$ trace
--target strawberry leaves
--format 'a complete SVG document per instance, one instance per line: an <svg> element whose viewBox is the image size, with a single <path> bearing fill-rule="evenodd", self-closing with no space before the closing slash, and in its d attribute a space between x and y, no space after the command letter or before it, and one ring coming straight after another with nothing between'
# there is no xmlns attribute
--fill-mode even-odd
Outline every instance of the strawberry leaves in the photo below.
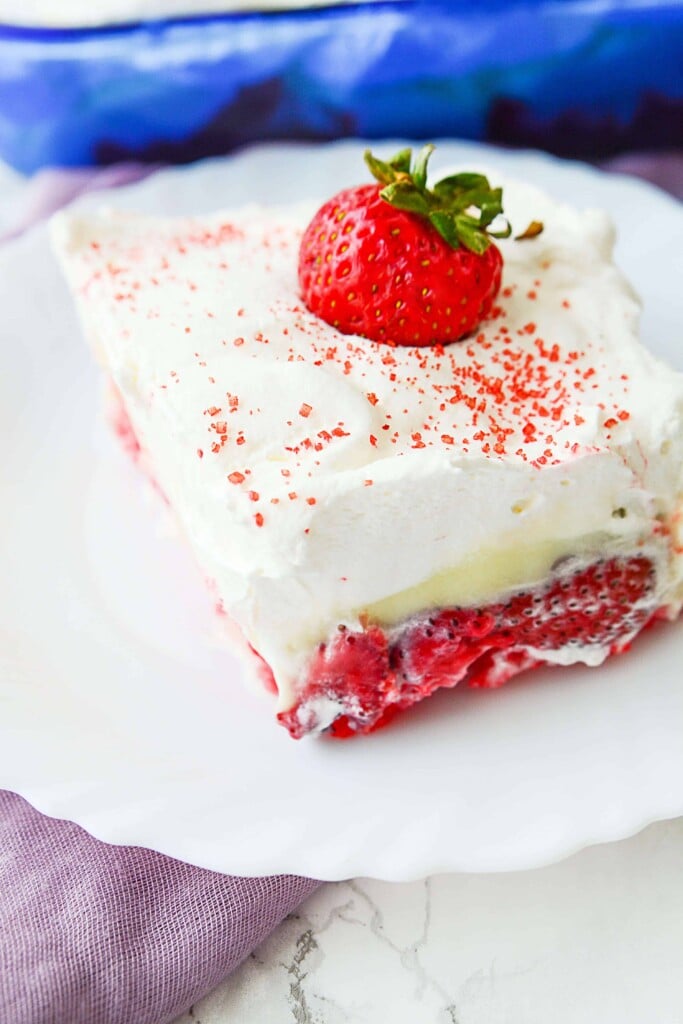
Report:
<svg viewBox="0 0 683 1024"><path fill-rule="evenodd" d="M366 163L374 177L382 184L388 185L398 180L399 175L409 176L412 150L408 147L396 154L389 162L385 162L373 156L369 149L365 151L364 158Z"/></svg>
<svg viewBox="0 0 683 1024"><path fill-rule="evenodd" d="M432 143L423 147L416 158L412 175L412 179L417 189L423 192L426 190L427 172L427 166L432 153L435 147Z"/></svg>
<svg viewBox="0 0 683 1024"><path fill-rule="evenodd" d="M536 238L543 230L543 224L538 221L532 221L523 232L514 237L516 241L521 241Z"/></svg>
<svg viewBox="0 0 683 1024"><path fill-rule="evenodd" d="M428 163L435 146L425 145L413 161L412 150L408 148L400 151L389 161L381 161L368 150L365 154L365 161L371 172L383 187L380 192L381 198L394 207L426 218L449 245L456 250L461 246L480 256L486 251L494 238L508 238L512 232L510 224L504 220L502 227L492 231L491 226L503 214L502 193L501 188L492 188L487 177L479 173L463 172L447 176L435 184L432 189L427 189L427 173ZM532 238L541 232L543 226L533 221L529 228L519 238Z"/></svg>

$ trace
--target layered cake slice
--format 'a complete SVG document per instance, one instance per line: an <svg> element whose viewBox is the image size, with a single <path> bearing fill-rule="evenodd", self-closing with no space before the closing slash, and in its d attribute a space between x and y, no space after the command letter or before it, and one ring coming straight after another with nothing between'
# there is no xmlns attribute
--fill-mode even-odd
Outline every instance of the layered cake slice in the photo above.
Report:
<svg viewBox="0 0 683 1024"><path fill-rule="evenodd" d="M278 698L278 718L294 737L324 730L341 737L369 731L442 686L498 686L521 670L542 665L598 664L624 649L654 617L676 617L683 601L683 377L654 359L638 342L639 301L612 261L613 229L605 214L559 204L526 183L505 183L505 211L518 237L501 221L502 195L482 174L457 173L428 188L425 150L414 162L406 150L387 163L368 158L377 183L341 192L316 212L316 204L232 210L197 219L152 219L135 215L59 216L54 225L55 242L92 347L114 387L119 431L166 498L226 614L236 623Z"/></svg>

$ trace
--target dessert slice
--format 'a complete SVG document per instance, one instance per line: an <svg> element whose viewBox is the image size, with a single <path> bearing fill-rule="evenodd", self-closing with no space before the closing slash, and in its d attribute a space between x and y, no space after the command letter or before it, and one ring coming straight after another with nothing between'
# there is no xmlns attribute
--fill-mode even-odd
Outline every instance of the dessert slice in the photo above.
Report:
<svg viewBox="0 0 683 1024"><path fill-rule="evenodd" d="M340 737L370 731L433 691L466 680L472 685L496 687L521 670L542 664L597 664L623 649L655 616L675 617L683 601L683 378L653 358L638 342L638 300L611 260L613 231L606 215L560 204L525 183L507 182L504 209L523 237L503 237L502 196L482 175L456 174L427 189L425 150L413 164L408 151L386 164L369 158L379 183L345 191L315 212L315 203L269 209L256 206L191 220L162 220L130 215L59 216L54 223L55 242L91 343L118 396L118 430L166 497L225 611L239 627L278 697L278 718L295 737L325 729Z"/></svg>

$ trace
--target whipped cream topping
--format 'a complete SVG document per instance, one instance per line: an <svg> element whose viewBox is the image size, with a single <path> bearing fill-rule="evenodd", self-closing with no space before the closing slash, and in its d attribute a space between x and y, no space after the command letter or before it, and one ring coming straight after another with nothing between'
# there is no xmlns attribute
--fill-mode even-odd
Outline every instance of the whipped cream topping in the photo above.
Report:
<svg viewBox="0 0 683 1024"><path fill-rule="evenodd" d="M341 623L355 625L366 612L387 626L430 606L484 602L543 579L558 560L570 556L594 557L646 548L658 565L659 603L674 611L681 605L683 570L679 537L683 483L683 378L653 358L638 342L638 299L612 262L613 228L604 213L561 206L529 185L506 183L506 211L515 226L540 218L546 229L536 240L500 242L506 265L497 307L474 338L432 349L396 348L341 334L307 311L299 300L296 276L299 238L318 204L269 209L252 207L195 220L164 220L104 213L95 217L59 216L54 234L89 336L123 398L139 440L203 567L230 612L275 672L283 709L293 701L293 686L310 649Z"/></svg>
<svg viewBox="0 0 683 1024"><path fill-rule="evenodd" d="M98 0L97 4L88 0L20 0L0 0L0 22L7 24L54 28L84 27L162 19L252 11L282 11L354 3L358 0L202 0L198 3L193 0ZM365 0L365 2L382 2L382 0Z"/></svg>

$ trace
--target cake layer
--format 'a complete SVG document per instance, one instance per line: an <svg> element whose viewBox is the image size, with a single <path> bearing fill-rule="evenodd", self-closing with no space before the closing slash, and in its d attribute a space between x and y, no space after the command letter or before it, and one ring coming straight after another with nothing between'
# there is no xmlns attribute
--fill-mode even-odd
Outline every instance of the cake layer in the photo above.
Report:
<svg viewBox="0 0 683 1024"><path fill-rule="evenodd" d="M604 214L561 206L528 185L506 184L506 211L516 225L541 218L546 230L532 241L499 243L506 263L498 305L476 336L457 344L425 349L396 348L341 334L301 307L296 276L299 239L316 205L277 209L248 208L196 220L158 220L132 216L59 217L55 238L90 340L118 389L146 460L225 607L273 671L283 714L296 706L312 655L341 626L354 633L370 620L387 630L432 609L486 606L543 583L561 558L617 560L644 549L653 568L652 605L676 613L683 597L680 531L683 449L683 380L644 351L638 340L638 301L611 260L613 232Z"/></svg>

